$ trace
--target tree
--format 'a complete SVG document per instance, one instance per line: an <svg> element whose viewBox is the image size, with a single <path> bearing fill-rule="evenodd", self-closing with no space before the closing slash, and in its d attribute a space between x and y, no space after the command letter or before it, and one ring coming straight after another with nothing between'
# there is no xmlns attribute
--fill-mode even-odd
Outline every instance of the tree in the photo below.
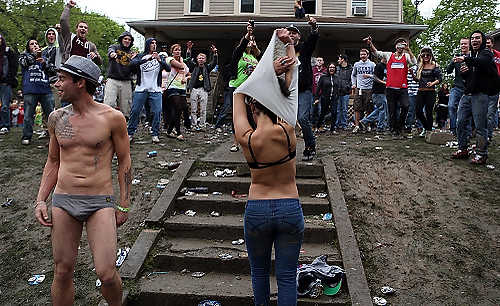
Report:
<svg viewBox="0 0 500 306"><path fill-rule="evenodd" d="M65 5L63 0L5 0L0 2L0 32L5 38L8 45L19 50L21 52L25 51L27 39L37 39L41 46L45 46L45 31L59 22L62 11ZM77 22L83 20L89 24L89 30L88 39L95 43L104 61L103 67L107 67L107 50L110 45L116 43L116 39L125 29L114 21L105 16L92 12L82 12L77 6L71 10L70 21L70 27L74 28Z"/></svg>
<svg viewBox="0 0 500 306"><path fill-rule="evenodd" d="M425 22L429 27L421 36L422 45L428 45L432 47L434 55L441 66L446 66L458 49L459 40L463 37L469 37L474 30L480 30L485 33L495 29L495 24L500 21L498 6L498 2L490 0L447 0L440 2L438 6L434 11L433 17L429 18Z"/></svg>
<svg viewBox="0 0 500 306"><path fill-rule="evenodd" d="M403 0L403 19L405 23L410 24L424 24L425 20L424 19L421 15L417 8L414 4L412 0ZM410 47L415 54L420 48L419 49L419 44L420 40L411 40L410 43Z"/></svg>

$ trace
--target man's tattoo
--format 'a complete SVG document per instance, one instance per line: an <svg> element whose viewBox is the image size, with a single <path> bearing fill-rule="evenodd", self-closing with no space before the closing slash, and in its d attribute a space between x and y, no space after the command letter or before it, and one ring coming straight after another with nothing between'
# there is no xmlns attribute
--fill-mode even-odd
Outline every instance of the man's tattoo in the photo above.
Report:
<svg viewBox="0 0 500 306"><path fill-rule="evenodd" d="M132 172L130 167L129 169L125 171L124 177L125 181L125 185L126 199L130 198L129 197L130 192L130 188L132 181Z"/></svg>
<svg viewBox="0 0 500 306"><path fill-rule="evenodd" d="M56 136L61 138L64 139L71 139L74 137L75 133L73 129L73 127L70 121L70 117L74 114L73 111L72 106L68 106L67 108L64 108L57 112L57 117L55 120L55 132Z"/></svg>

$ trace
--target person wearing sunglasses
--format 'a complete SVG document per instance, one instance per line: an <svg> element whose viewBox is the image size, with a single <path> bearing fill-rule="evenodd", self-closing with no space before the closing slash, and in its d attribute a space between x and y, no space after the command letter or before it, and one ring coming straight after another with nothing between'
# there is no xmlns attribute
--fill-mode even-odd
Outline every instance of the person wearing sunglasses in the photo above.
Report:
<svg viewBox="0 0 500 306"><path fill-rule="evenodd" d="M418 58L418 64L416 73L412 76L419 83L419 87L416 100L416 116L422 123L424 128L419 136L421 137L425 137L426 133L432 131L433 122L433 118L432 114L435 102L436 102L436 85L442 81L442 74L438 64L437 64L430 47L423 47ZM425 109L425 115L424 112L424 107Z"/></svg>

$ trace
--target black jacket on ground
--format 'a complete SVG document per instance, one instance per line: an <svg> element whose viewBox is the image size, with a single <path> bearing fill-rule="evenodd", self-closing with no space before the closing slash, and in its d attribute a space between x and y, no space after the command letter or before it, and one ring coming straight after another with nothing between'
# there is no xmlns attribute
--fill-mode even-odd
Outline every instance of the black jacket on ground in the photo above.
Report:
<svg viewBox="0 0 500 306"><path fill-rule="evenodd" d="M304 43L300 43L295 47L295 51L299 53L298 58L300 62L299 70L298 87L299 92L301 92L312 89L313 77L311 61L311 58L316 46L317 42L319 39L319 33L317 30L312 32Z"/></svg>

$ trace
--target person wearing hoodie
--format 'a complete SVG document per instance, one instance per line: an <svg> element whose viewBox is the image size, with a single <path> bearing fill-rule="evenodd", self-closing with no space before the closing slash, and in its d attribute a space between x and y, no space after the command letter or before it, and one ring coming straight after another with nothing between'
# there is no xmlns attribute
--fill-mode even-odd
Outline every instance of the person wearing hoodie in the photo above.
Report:
<svg viewBox="0 0 500 306"><path fill-rule="evenodd" d="M0 34L0 103L1 107L0 112L0 134L6 134L9 130L11 125L10 114L10 103L12 95L12 89L17 87L17 83L18 57L17 52L6 45L5 37Z"/></svg>
<svg viewBox="0 0 500 306"><path fill-rule="evenodd" d="M352 133L357 133L360 129L359 123L361 119L371 113L373 109L372 95L373 79L368 76L372 76L374 71L375 65L369 58L369 54L368 50L364 48L360 50L360 60L354 64L351 76L352 87L355 93L354 102L355 122L355 126Z"/></svg>
<svg viewBox="0 0 500 306"><path fill-rule="evenodd" d="M488 156L488 123L487 116L488 112L489 96L498 92L498 76L496 67L493 58L493 53L486 48L486 36L481 31L477 30L470 35L470 56L455 56L454 61L461 64L460 71L464 80L465 87L464 94L459 103L457 122L458 150L452 154L452 158L457 159L467 159L469 155L468 147L469 139L467 124L472 116L476 129L476 153L471 160L471 164L485 164Z"/></svg>
<svg viewBox="0 0 500 306"><path fill-rule="evenodd" d="M133 95L132 108L128 125L128 132L130 142L137 129L140 114L142 111L146 102L150 103L151 111L153 113L152 132L152 143L160 143L159 134L162 106L162 70L170 71L170 67L159 55L156 51L157 40L153 38L146 39L144 52L136 56L129 64L131 72L137 74L136 88Z"/></svg>
<svg viewBox="0 0 500 306"><path fill-rule="evenodd" d="M114 108L118 107L125 117L129 119L132 96L132 86L131 82L132 74L130 68L130 62L137 54L131 50L134 40L130 32L124 31L118 38L118 44L111 45L108 49L108 58L109 60L107 80L105 90L104 89L105 94L104 103Z"/></svg>
<svg viewBox="0 0 500 306"><path fill-rule="evenodd" d="M317 126L319 131L323 131L323 127L322 127L324 119L330 109L331 115L331 123L330 130L332 134L336 133L335 131L336 127L335 126L337 115L338 91L338 87L339 83L338 78L335 74L336 68L334 63L330 63L327 70L319 79L316 87L315 96L315 104L321 103L321 112L318 121Z"/></svg>
<svg viewBox="0 0 500 306"><path fill-rule="evenodd" d="M39 44L36 40L32 39L27 42L25 53L20 56L19 60L22 70L22 83L24 98L24 103L25 113L23 127L23 133L21 143L24 145L30 145L33 134L33 125L35 117L37 104L40 102L44 114L49 115L53 110L52 92L51 90L48 76L55 71L55 66L51 66L48 62L47 58L43 57Z"/></svg>
<svg viewBox="0 0 500 306"><path fill-rule="evenodd" d="M319 33L317 24L315 19L310 16L308 22L311 28L311 32L307 40L303 43L300 42L301 34L298 28L293 25L288 26L287 29L290 33L300 64L299 68L298 89L299 96L298 109L298 121L302 129L305 145L302 160L309 161L313 159L316 154L316 146L315 137L312 131L310 117L313 101L312 85L313 81L311 58L319 39Z"/></svg>
<svg viewBox="0 0 500 306"><path fill-rule="evenodd" d="M71 55L77 55L88 58L98 65L102 65L102 59L97 50L96 45L87 39L88 29L88 24L84 21L78 21L76 28L76 33L71 33L69 20L70 18L70 10L76 5L76 1L70 0L65 7L60 17L61 33L61 37L62 45L60 46L62 50L62 60L63 64Z"/></svg>
<svg viewBox="0 0 500 306"><path fill-rule="evenodd" d="M348 127L348 117L347 113L349 100L352 89L351 75L352 73L352 66L348 64L348 59L346 55L340 54L337 62L338 64L336 70L336 74L339 80L339 85L337 114L336 125L339 128L346 130Z"/></svg>

